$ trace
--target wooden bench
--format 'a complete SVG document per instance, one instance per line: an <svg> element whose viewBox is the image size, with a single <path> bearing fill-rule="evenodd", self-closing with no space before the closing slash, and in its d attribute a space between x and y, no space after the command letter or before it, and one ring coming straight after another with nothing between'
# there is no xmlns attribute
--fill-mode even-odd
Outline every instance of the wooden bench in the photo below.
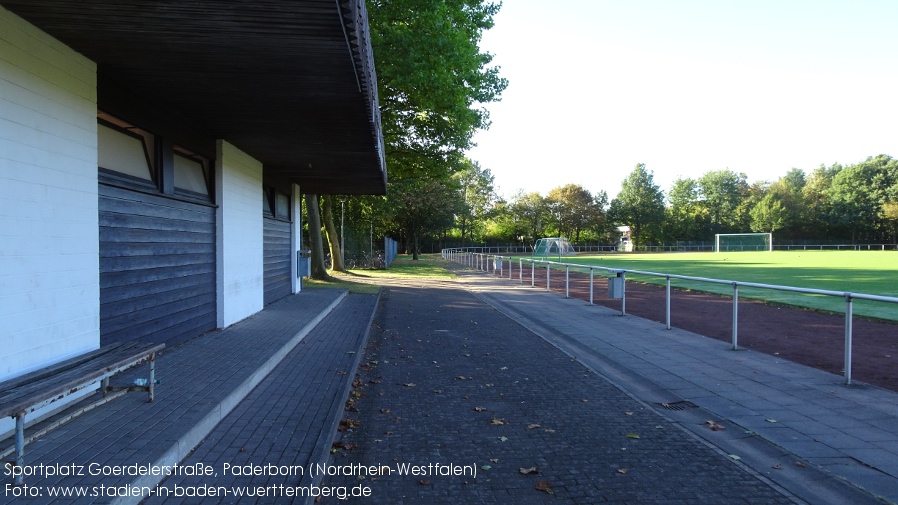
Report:
<svg viewBox="0 0 898 505"><path fill-rule="evenodd" d="M147 343L133 341L108 345L96 350L49 366L10 380L0 383L0 417L12 417L15 421L15 449L8 450L0 457L4 457L14 451L16 455L15 466L24 467L24 447L26 443L24 436L25 415L52 404L70 395L99 383L104 398L93 405L83 408L76 414L72 414L31 436L29 442L34 440L60 424L91 408L131 391L148 391L148 402L154 401L155 369L155 356L166 344ZM109 382L110 377L145 362L149 362L149 378L145 386L110 387ZM15 479L17 485L23 483L23 474L17 473ZM116 395L108 395L115 390Z"/></svg>

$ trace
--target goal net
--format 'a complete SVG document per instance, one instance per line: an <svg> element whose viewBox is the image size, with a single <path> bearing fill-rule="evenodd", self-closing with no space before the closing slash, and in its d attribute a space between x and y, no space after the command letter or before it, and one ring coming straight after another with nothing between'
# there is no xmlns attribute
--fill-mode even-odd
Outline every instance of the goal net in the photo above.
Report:
<svg viewBox="0 0 898 505"><path fill-rule="evenodd" d="M570 255L575 254L575 250L567 239L563 237L556 237L552 238L542 238L538 240L533 250L531 257L538 258L546 258L550 256L558 256L559 258L564 255Z"/></svg>
<svg viewBox="0 0 898 505"><path fill-rule="evenodd" d="M715 234L715 251L719 252L736 251L773 251L773 242L771 233L738 233L734 234Z"/></svg>

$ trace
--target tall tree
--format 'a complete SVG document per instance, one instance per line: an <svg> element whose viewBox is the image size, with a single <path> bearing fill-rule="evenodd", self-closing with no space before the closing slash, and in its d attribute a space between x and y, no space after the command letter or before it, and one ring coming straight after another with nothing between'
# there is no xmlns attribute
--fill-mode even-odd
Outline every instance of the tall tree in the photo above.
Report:
<svg viewBox="0 0 898 505"><path fill-rule="evenodd" d="M611 203L609 213L616 222L630 227L634 246L637 250L642 241L646 238L660 235L660 229L664 219L664 195L654 181L652 172L646 169L645 164L639 163L622 183L621 191Z"/></svg>
<svg viewBox="0 0 898 505"><path fill-rule="evenodd" d="M708 213L712 233L722 233L732 231L740 231L740 222L739 207L748 188L747 177L744 173L738 174L728 169L707 172L698 180L700 200Z"/></svg>
<svg viewBox="0 0 898 505"><path fill-rule="evenodd" d="M808 178L802 192L802 198L804 202L804 207L801 216L801 229L803 234L808 237L826 239L832 237L831 206L828 194L834 176L842 170L842 166L837 164L827 167L822 164L814 170Z"/></svg>
<svg viewBox="0 0 898 505"><path fill-rule="evenodd" d="M831 203L831 216L834 221L845 226L850 231L852 243L856 243L860 234L873 235L883 231L882 206L889 201L889 194L894 183L892 174L898 174L898 162L885 154L875 157L870 157L863 162L846 167L833 177L832 183L827 193Z"/></svg>
<svg viewBox="0 0 898 505"><path fill-rule="evenodd" d="M705 215L698 201L698 182L691 178L677 178L668 193L668 205L666 210L667 214L664 233L666 240L673 241L683 241L700 240L704 238Z"/></svg>
<svg viewBox="0 0 898 505"><path fill-rule="evenodd" d="M332 270L346 272L341 250L341 240L334 223L334 214L333 209L334 207L332 195L322 195L322 214L325 230L327 235L330 248Z"/></svg>
<svg viewBox="0 0 898 505"><path fill-rule="evenodd" d="M385 153L390 171L389 195L395 227L405 230L417 260L417 243L430 225L440 213L424 216L410 214L426 204L430 196L450 187L449 176L464 167L464 152L471 146L474 133L489 126L489 114L484 105L498 100L508 81L499 76L499 68L491 65L492 55L481 51L479 45L483 32L493 26L493 18L501 5L481 0L374 0L368 4L372 46L378 75L378 89ZM452 220L441 229L449 229Z"/></svg>
<svg viewBox="0 0 898 505"><path fill-rule="evenodd" d="M325 280L329 279L325 266L324 259L323 243L321 231L322 224L320 219L318 194L306 194L305 197L306 210L310 240L311 258L311 267L310 278L318 280Z"/></svg>
<svg viewBox="0 0 898 505"><path fill-rule="evenodd" d="M787 218L787 210L779 194L775 192L768 192L756 205L752 207L750 212L751 220L751 229L755 232L766 232L773 233L781 229L785 225Z"/></svg>
<svg viewBox="0 0 898 505"><path fill-rule="evenodd" d="M462 247L466 246L464 240L472 238L475 231L482 231L497 198L493 185L494 179L489 169L482 169L477 162L465 160L464 168L453 175L456 184L458 185L461 199L461 206L455 218L456 226L461 233Z"/></svg>
<svg viewBox="0 0 898 505"><path fill-rule="evenodd" d="M577 184L569 184L551 189L545 200L553 223L559 235L571 238L579 243L581 231L589 227L597 219L597 213L593 196L588 190Z"/></svg>
<svg viewBox="0 0 898 505"><path fill-rule="evenodd" d="M542 196L537 192L526 193L519 192L514 198L511 204L511 212L523 223L525 237L530 244L534 244L538 238L542 237L548 214L548 208L546 203Z"/></svg>
<svg viewBox="0 0 898 505"><path fill-rule="evenodd" d="M413 256L413 260L419 259L421 241L427 234L451 227L453 223L454 216L460 206L460 199L457 188L449 186L446 182L436 178L426 179L409 180L404 183L395 185L391 198L395 211L395 220L405 234L407 241L407 249Z"/></svg>

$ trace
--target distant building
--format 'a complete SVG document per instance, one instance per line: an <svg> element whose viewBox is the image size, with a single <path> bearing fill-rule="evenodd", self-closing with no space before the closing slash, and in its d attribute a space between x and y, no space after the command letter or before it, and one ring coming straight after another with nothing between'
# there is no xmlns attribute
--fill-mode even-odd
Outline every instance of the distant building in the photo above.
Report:
<svg viewBox="0 0 898 505"><path fill-rule="evenodd" d="M618 226L617 230L620 235L617 246L617 251L628 252L633 252L633 246L631 234L631 228L628 226Z"/></svg>

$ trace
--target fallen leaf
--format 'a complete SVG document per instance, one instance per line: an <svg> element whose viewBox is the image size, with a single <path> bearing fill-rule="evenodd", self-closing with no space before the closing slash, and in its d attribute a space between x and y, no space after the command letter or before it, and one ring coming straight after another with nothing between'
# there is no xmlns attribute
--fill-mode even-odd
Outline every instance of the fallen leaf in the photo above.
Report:
<svg viewBox="0 0 898 505"><path fill-rule="evenodd" d="M723 430L726 428L725 427L712 420L707 420L709 421L705 421L705 422L712 431L718 431Z"/></svg>
<svg viewBox="0 0 898 505"><path fill-rule="evenodd" d="M429 485L431 481L427 479L421 479L423 480L419 480L419 484L422 485Z"/></svg>
<svg viewBox="0 0 898 505"><path fill-rule="evenodd" d="M803 463L799 461L798 460L795 464L795 466L802 468L806 467L807 466Z"/></svg>
<svg viewBox="0 0 898 505"><path fill-rule="evenodd" d="M547 481L540 481L536 483L535 483L534 487L536 490L544 492L549 494L553 494L553 492L551 488L551 484Z"/></svg>
<svg viewBox="0 0 898 505"><path fill-rule="evenodd" d="M483 412L487 410L487 408L483 407L476 407L475 406L474 411L479 412Z"/></svg>
<svg viewBox="0 0 898 505"><path fill-rule="evenodd" d="M413 383L405 383L404 386L409 387L414 387L417 385Z"/></svg>
<svg viewBox="0 0 898 505"><path fill-rule="evenodd" d="M776 419L768 418L764 420L768 421L766 422L773 423L777 423Z"/></svg>
<svg viewBox="0 0 898 505"><path fill-rule="evenodd" d="M495 385L492 383L489 383L485 384L485 387L492 387Z"/></svg>
<svg viewBox="0 0 898 505"><path fill-rule="evenodd" d="M481 469L487 471L491 469L491 466L489 465L483 465L482 464Z"/></svg>
<svg viewBox="0 0 898 505"><path fill-rule="evenodd" d="M778 470L782 469L782 465L780 464L779 464L772 466L773 469L777 469Z"/></svg>
<svg viewBox="0 0 898 505"><path fill-rule="evenodd" d="M498 440L502 442L506 442L508 439L507 437L503 436L499 437L498 436Z"/></svg>
<svg viewBox="0 0 898 505"><path fill-rule="evenodd" d="M490 458L490 462L494 463L498 463L499 462L499 458Z"/></svg>
<svg viewBox="0 0 898 505"><path fill-rule="evenodd" d="M529 424L527 427L528 431L529 430L540 428L540 425L538 424Z"/></svg>
<svg viewBox="0 0 898 505"><path fill-rule="evenodd" d="M509 422L507 420L498 418L492 418L491 421L491 425L496 425L498 426L505 425Z"/></svg>
<svg viewBox="0 0 898 505"><path fill-rule="evenodd" d="M589 401L586 399L581 399L582 404L583 403L587 403Z"/></svg>
<svg viewBox="0 0 898 505"><path fill-rule="evenodd" d="M539 473L539 471L537 467L531 467L529 468L521 468L519 469L519 473L523 475L534 474Z"/></svg>
<svg viewBox="0 0 898 505"><path fill-rule="evenodd" d="M384 408L379 411L383 414L389 414L391 410L388 408Z"/></svg>
<svg viewBox="0 0 898 505"><path fill-rule="evenodd" d="M361 424L359 421L352 419L347 418L341 421L337 430L342 432L354 429Z"/></svg>
<svg viewBox="0 0 898 505"><path fill-rule="evenodd" d="M442 390L436 389L432 391L436 394L441 394L442 392Z"/></svg>
<svg viewBox="0 0 898 505"><path fill-rule="evenodd" d="M728 456L732 459L737 461L742 459L738 456L733 454L731 454Z"/></svg>
<svg viewBox="0 0 898 505"><path fill-rule="evenodd" d="M632 416L633 414L634 413L629 411L624 413L628 416Z"/></svg>
<svg viewBox="0 0 898 505"><path fill-rule="evenodd" d="M556 431L553 429L545 429L544 432L549 433L553 433Z"/></svg>
<svg viewBox="0 0 898 505"><path fill-rule="evenodd" d="M617 472L621 474L627 474L629 470L626 468L620 468L616 470L618 471Z"/></svg>
<svg viewBox="0 0 898 505"><path fill-rule="evenodd" d="M509 368L506 366L504 366L499 369L501 370L506 370Z"/></svg>
<svg viewBox="0 0 898 505"><path fill-rule="evenodd" d="M626 435L627 438L632 439L638 439L641 437L637 434L633 433L630 433Z"/></svg>
<svg viewBox="0 0 898 505"><path fill-rule="evenodd" d="M455 379L458 380L464 380L468 379L464 376L463 376L459 375L461 376L456 376Z"/></svg>

